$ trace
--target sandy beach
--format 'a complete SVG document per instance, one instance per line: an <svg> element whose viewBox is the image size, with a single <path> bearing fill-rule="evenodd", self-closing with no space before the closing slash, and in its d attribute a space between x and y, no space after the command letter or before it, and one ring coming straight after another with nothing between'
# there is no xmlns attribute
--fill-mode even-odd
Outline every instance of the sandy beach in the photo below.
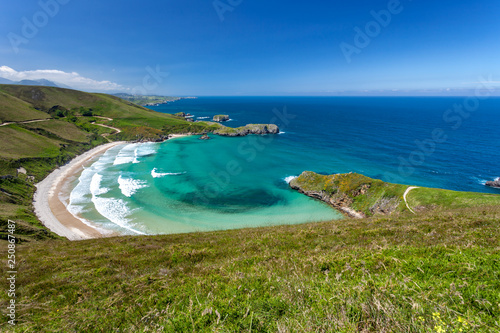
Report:
<svg viewBox="0 0 500 333"><path fill-rule="evenodd" d="M77 174L83 170L83 166L105 152L109 149L118 145L124 144L127 142L115 142L99 146L82 154L75 158L67 164L55 170L43 180L36 185L37 189L34 198L34 209L36 214L42 223L53 232L70 240L79 240L105 237L98 230L84 223L68 211L65 204L60 200L59 195L65 185Z"/></svg>
<svg viewBox="0 0 500 333"><path fill-rule="evenodd" d="M105 235L94 228L84 223L67 210L67 205L61 199L60 194L65 191L70 182L82 171L85 165L111 148L128 142L112 142L94 148L75 158L67 164L57 169L36 185L37 189L35 194L33 203L35 213L42 223L53 232L70 240L79 240L115 236L118 234L111 232ZM167 139L173 139L188 136L191 134L170 134Z"/></svg>
<svg viewBox="0 0 500 333"><path fill-rule="evenodd" d="M172 139L184 137L194 135L192 134L169 134L168 137L168 139Z"/></svg>

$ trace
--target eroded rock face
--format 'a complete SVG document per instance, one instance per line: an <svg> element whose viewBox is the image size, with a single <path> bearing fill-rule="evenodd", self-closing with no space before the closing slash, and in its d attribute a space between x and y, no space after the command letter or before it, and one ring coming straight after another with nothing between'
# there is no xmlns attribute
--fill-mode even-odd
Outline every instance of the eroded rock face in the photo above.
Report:
<svg viewBox="0 0 500 333"><path fill-rule="evenodd" d="M325 202L329 204L346 215L353 218L362 218L367 217L363 213L355 210L350 207L353 199L344 193L337 192L335 193L330 193L324 190L322 185L317 187L305 185L304 180L315 182L315 179L318 175L312 172L306 171L298 177L290 181L289 186L293 189L308 196Z"/></svg>
<svg viewBox="0 0 500 333"><path fill-rule="evenodd" d="M229 116L230 115L216 115L213 117L213 121L220 122L228 121L230 119Z"/></svg>
<svg viewBox="0 0 500 333"><path fill-rule="evenodd" d="M496 188L500 188L500 177L495 180L493 181L488 181L484 184L487 186L493 187Z"/></svg>

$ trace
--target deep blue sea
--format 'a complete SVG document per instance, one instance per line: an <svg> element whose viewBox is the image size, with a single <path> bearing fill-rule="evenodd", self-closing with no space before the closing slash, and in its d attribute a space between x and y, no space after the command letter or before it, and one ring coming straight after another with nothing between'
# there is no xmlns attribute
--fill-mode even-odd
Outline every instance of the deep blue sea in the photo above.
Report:
<svg viewBox="0 0 500 333"><path fill-rule="evenodd" d="M113 148L88 167L74 184L69 207L73 213L94 226L124 233L172 233L315 221L342 218L340 214L328 206L289 189L286 181L306 170L327 174L354 172L391 182L464 191L488 192L500 194L500 190L486 187L484 182L500 177L500 132L497 121L500 111L500 98L482 99L455 97L203 97L196 99L186 99L151 108L157 111L168 113L184 112L193 114L196 120L210 120L215 114L228 114L231 120L224 125L235 127L251 123L274 123L280 127L280 135L231 138L212 136L211 140L203 141L195 137L178 138L161 143L129 144Z"/></svg>

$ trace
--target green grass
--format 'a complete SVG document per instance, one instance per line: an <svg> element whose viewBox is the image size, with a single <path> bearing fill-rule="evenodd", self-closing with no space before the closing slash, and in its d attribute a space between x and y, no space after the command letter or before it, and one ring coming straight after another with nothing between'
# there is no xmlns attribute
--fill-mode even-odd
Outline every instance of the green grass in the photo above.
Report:
<svg viewBox="0 0 500 333"><path fill-rule="evenodd" d="M0 217L9 216L13 216L17 213L19 206L17 205L6 202L6 199L8 198L1 198L3 199L1 203L0 201ZM3 197L7 195L3 193L0 193L0 197Z"/></svg>
<svg viewBox="0 0 500 333"><path fill-rule="evenodd" d="M500 311L500 251L498 247L500 212L498 205L413 216L406 214L360 220L345 220L299 225L162 236L126 237L73 242L59 240L22 244L18 246L18 332L49 332L94 331L147 332L151 331L240 332L440 332L439 326L446 332L498 332ZM2 294L2 307L6 306L6 295ZM5 256L5 245L0 255Z"/></svg>
<svg viewBox="0 0 500 333"><path fill-rule="evenodd" d="M53 157L58 155L60 142L35 133L14 124L0 127L0 142L2 142L2 148L0 151L0 158L16 159L30 157Z"/></svg>
<svg viewBox="0 0 500 333"><path fill-rule="evenodd" d="M36 119L41 119L50 118L47 114L41 111L36 110L28 103L15 97L0 91L0 123L7 122L24 121ZM0 85L1 90L2 85Z"/></svg>
<svg viewBox="0 0 500 333"><path fill-rule="evenodd" d="M500 196L495 194L464 192L451 191L447 190L430 188L419 188L411 190L407 197L408 202L411 207L416 207L417 210L426 207L446 209L451 208L459 208L472 207L484 205L496 205L500 206Z"/></svg>
<svg viewBox="0 0 500 333"><path fill-rule="evenodd" d="M27 127L33 129L40 129L45 130L59 137L69 141L84 142L88 142L88 135L74 124L66 121L58 120L51 120L49 121L40 122L25 124L23 125Z"/></svg>

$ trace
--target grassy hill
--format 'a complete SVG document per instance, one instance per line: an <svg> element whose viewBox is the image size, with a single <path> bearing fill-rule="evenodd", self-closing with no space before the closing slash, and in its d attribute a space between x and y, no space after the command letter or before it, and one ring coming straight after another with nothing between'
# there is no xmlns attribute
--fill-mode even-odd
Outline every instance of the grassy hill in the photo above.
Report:
<svg viewBox="0 0 500 333"><path fill-rule="evenodd" d="M201 132L208 126L204 123L190 123L181 118L169 114L159 113L114 96L103 94L87 93L75 90L50 87L7 85L0 85L0 92L10 95L14 99L29 106L31 111L37 109L48 113L52 116L57 115L58 110L62 111L62 115L70 118L84 114L112 118L111 122L103 119L89 119L119 128L123 131L111 139L116 140L157 139L164 133L185 132ZM85 125L85 123L78 124Z"/></svg>
<svg viewBox="0 0 500 333"><path fill-rule="evenodd" d="M35 109L31 104L24 101L16 97L6 93L0 90L0 120L3 124L5 122L20 121L24 121L36 119L42 119L51 118L48 114L41 111ZM1 90L2 85L0 85Z"/></svg>

